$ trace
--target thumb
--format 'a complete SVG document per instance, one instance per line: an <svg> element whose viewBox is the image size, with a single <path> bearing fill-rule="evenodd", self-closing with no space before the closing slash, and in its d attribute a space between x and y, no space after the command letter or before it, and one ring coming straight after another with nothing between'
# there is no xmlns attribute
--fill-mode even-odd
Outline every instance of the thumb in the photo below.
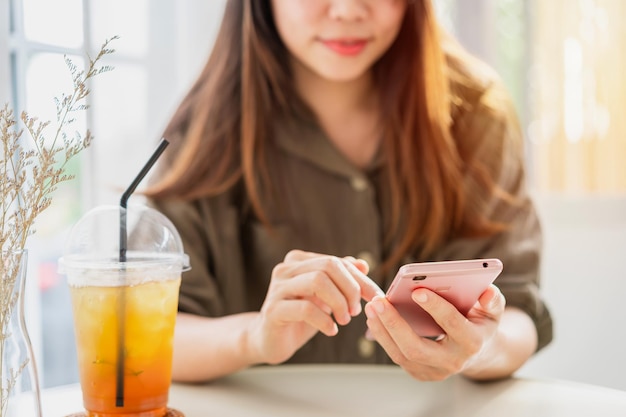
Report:
<svg viewBox="0 0 626 417"><path fill-rule="evenodd" d="M481 294L478 301L481 307L486 312L491 315L499 315L504 309L506 302L504 297L498 287L492 284Z"/></svg>

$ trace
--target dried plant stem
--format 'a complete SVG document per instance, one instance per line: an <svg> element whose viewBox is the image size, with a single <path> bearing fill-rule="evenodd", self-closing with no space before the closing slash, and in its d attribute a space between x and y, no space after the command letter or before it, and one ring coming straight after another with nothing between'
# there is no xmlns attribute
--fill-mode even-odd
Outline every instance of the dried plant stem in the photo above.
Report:
<svg viewBox="0 0 626 417"><path fill-rule="evenodd" d="M56 128L51 139L47 134L51 121L42 121L25 111L21 113L20 119L24 127L19 129L13 112L6 103L0 110L0 134L2 138L2 158L0 162L0 191L2 195L0 218L0 326L0 366L2 370L0 381L0 417L5 417L9 396L27 363L14 364L14 369L3 365L5 344L12 335L7 331L20 292L14 290L20 268L20 262L29 236L35 232L34 225L39 215L51 205L53 193L61 183L71 180L73 176L66 173L68 163L91 144L92 136L88 130L84 135L76 132L70 136L67 131L75 121L73 114L88 109L85 99L89 94L88 81L95 76L113 69L109 66L99 66L100 59L115 51L108 46L117 36L105 41L96 57L89 57L85 70L81 70L66 56L65 61L71 75L73 84L72 92L55 99L56 109ZM25 131L31 140L23 138Z"/></svg>

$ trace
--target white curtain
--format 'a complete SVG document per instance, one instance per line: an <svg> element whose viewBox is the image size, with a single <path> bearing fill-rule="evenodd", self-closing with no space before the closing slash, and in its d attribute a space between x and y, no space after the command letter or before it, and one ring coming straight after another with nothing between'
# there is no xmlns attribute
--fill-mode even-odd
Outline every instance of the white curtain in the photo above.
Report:
<svg viewBox="0 0 626 417"><path fill-rule="evenodd" d="M551 0L534 2L532 56L534 64L530 76L530 106L533 120L529 130L535 170L536 184L539 190L581 194L594 193L623 195L626 190L626 71L626 3L622 0Z"/></svg>

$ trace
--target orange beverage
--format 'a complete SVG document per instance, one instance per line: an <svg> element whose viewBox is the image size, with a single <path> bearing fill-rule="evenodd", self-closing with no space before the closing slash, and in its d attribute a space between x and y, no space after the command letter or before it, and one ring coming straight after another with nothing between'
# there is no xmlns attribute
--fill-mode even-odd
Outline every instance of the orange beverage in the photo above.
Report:
<svg viewBox="0 0 626 417"><path fill-rule="evenodd" d="M83 402L88 417L162 417L179 411L168 408L168 394L171 381L174 329L178 306L178 296L182 273L190 269L188 256L184 253L181 238L171 221L158 211L142 205L125 207L115 206L98 206L83 216L72 229L63 257L59 259L59 271L67 276L72 302L78 361Z"/></svg>
<svg viewBox="0 0 626 417"><path fill-rule="evenodd" d="M69 280L73 310L80 377L84 406L90 417L162 417L166 415L171 375L174 327L176 318L180 277L180 271L169 271L156 277L130 285L100 285L107 280L98 279L94 282L86 279L78 286L73 278ZM116 397L119 392L118 364L120 341L123 347L123 407L116 403Z"/></svg>

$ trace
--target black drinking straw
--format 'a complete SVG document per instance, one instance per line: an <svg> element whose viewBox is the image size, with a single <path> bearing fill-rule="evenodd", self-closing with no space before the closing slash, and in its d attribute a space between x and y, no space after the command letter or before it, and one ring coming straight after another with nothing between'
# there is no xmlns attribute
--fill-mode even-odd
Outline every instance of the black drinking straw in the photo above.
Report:
<svg viewBox="0 0 626 417"><path fill-rule="evenodd" d="M121 267L124 271L127 259L126 255L127 251L127 210L128 200L139 184L146 175L169 144L167 140L163 138L149 159L130 185L122 195L120 201L120 221L119 226L120 230L119 241L119 262L122 263ZM125 291L121 291L117 307L118 338L117 355L116 382L116 407L124 407L124 371L125 319Z"/></svg>

